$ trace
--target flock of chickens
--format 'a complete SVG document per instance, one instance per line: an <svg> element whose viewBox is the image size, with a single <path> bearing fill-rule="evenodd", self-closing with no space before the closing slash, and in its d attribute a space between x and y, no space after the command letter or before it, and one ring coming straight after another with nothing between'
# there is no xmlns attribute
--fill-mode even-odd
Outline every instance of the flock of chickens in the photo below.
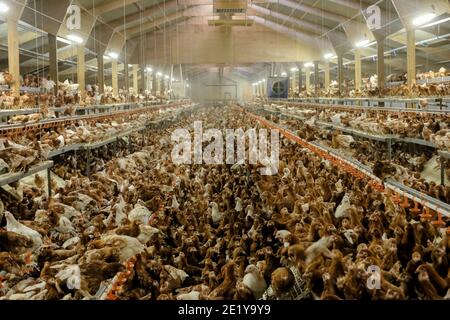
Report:
<svg viewBox="0 0 450 320"><path fill-rule="evenodd" d="M163 112L159 110L155 109L143 114L130 115L128 119L105 120L93 122L80 120L70 125L57 127L47 130L42 130L37 133L31 131L14 139L0 138L0 174L16 172L25 172L32 166L40 162L48 159L51 151L75 144L87 144L107 139L121 133L142 127L146 122L154 120L159 115L176 112L176 109L168 110Z"/></svg>
<svg viewBox="0 0 450 320"><path fill-rule="evenodd" d="M102 170L87 177L75 172L57 187L55 194L49 199L38 176L33 184L24 186L22 202L13 201L6 193L0 193L0 299L179 299L388 299L450 299L450 235L445 226L431 223L430 218L411 204L375 190L366 181L355 178L312 153L284 139L281 143L279 175L261 176L256 165L175 165L171 160L171 132L176 128L192 128L193 121L200 119L212 127L226 129L257 127L257 123L237 109L228 107L224 109L203 108L189 114L172 127L153 131L146 136L147 146L136 152L107 161ZM366 285L370 276L369 266L377 266L381 269L379 289L371 289Z"/></svg>
<svg viewBox="0 0 450 320"><path fill-rule="evenodd" d="M439 149L448 151L450 146L450 136L448 128L450 124L450 116L443 114L415 113L401 113L368 111L349 109L345 111L328 108L309 109L311 107L288 107L272 105L272 109L299 116L300 118L283 121L283 124L303 138L309 141L314 141L330 147L356 159L363 164L371 167L375 175L383 179L390 177L404 184L447 203L450 203L450 186L442 186L439 182L429 178L427 168L435 172L440 172L440 160L435 150L424 146L411 146L406 143L398 142L392 144L391 158L389 161L387 146L385 142L366 139L344 133L339 130L328 130L317 124L317 120L375 135L394 135L398 137L421 139L434 142ZM450 162L444 160L446 178L450 181ZM273 116L272 120L280 123L279 117Z"/></svg>
<svg viewBox="0 0 450 320"><path fill-rule="evenodd" d="M444 113L437 113L417 112L417 113L381 111L377 110L364 110L357 108L338 108L322 106L315 107L298 105L294 106L273 105L272 107L277 110L284 111L297 115L305 119L305 123L312 126L318 121L332 124L379 136L393 135L399 138L407 138L420 139L434 143L440 149L450 151L450 118L448 114Z"/></svg>
<svg viewBox="0 0 450 320"><path fill-rule="evenodd" d="M74 84L67 80L63 82L58 82L57 86L56 95L53 91L52 87L47 85L49 82L56 86L53 81L43 78L31 75L27 75L20 79L21 87L37 90L37 92L29 90L21 93L17 96L12 94L9 90L0 90L0 109L12 109L39 108L44 112L53 107L59 108L74 105L82 107L86 106L128 102L140 102L161 99L165 97L156 97L148 93L127 92L120 90L118 95L114 95L111 87L105 86L104 94L100 94L98 86L93 85L89 85L87 90L80 95L79 84ZM9 72L0 72L0 85L10 86L15 81Z"/></svg>
<svg viewBox="0 0 450 320"><path fill-rule="evenodd" d="M362 78L362 85L361 89L355 89L355 80L346 81L343 86L344 92L342 96L352 98L388 97L442 97L450 95L450 82L433 83L429 82L418 84L414 84L410 89L407 84L407 78L405 74L391 74L386 79L386 87L380 90L378 86L378 79L377 75L373 75L367 78ZM439 71L435 72L431 71L424 73L418 73L415 80L430 80L450 76L450 74L443 66ZM339 97L339 87L337 81L332 81L329 88L325 90L321 90L317 96L333 98ZM300 93L296 92L292 96L301 98L314 97L315 95L314 90L305 90ZM396 82L401 82L401 84L393 84Z"/></svg>

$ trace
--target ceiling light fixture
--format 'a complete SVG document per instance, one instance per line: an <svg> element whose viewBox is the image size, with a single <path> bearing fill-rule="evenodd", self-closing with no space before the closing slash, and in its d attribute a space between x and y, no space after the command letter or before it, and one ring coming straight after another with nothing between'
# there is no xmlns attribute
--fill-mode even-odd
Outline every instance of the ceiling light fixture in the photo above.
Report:
<svg viewBox="0 0 450 320"><path fill-rule="evenodd" d="M286 72L282 72L281 75L282 77L286 77L287 75L287 73Z"/></svg>
<svg viewBox="0 0 450 320"><path fill-rule="evenodd" d="M165 79L169 79L170 77L167 75L164 76Z"/></svg>
<svg viewBox="0 0 450 320"><path fill-rule="evenodd" d="M113 59L116 59L120 56L115 52L110 52L109 51L108 56Z"/></svg>
<svg viewBox="0 0 450 320"><path fill-rule="evenodd" d="M424 25L420 27L425 28L433 26L444 23L448 21L450 21L450 17L449 17L442 19L425 25Z"/></svg>
<svg viewBox="0 0 450 320"><path fill-rule="evenodd" d="M362 40L361 40L356 43L355 46L359 48L366 47L370 44L370 40L366 39Z"/></svg>
<svg viewBox="0 0 450 320"><path fill-rule="evenodd" d="M9 6L3 2L0 2L0 13L7 13L9 10Z"/></svg>
<svg viewBox="0 0 450 320"><path fill-rule="evenodd" d="M151 72L154 70L150 67L147 67L146 70L147 72Z"/></svg>
<svg viewBox="0 0 450 320"><path fill-rule="evenodd" d="M156 75L157 76L159 77L163 75L162 74L161 72L157 72Z"/></svg>
<svg viewBox="0 0 450 320"><path fill-rule="evenodd" d="M337 56L335 54L331 53L328 53L324 55L324 57L326 60L335 59Z"/></svg>
<svg viewBox="0 0 450 320"><path fill-rule="evenodd" d="M75 34L69 34L68 36L67 34L67 39L78 44L81 44L83 42L83 38Z"/></svg>
<svg viewBox="0 0 450 320"><path fill-rule="evenodd" d="M57 41L70 45L73 43L67 39L61 37L57 37Z"/></svg>
<svg viewBox="0 0 450 320"><path fill-rule="evenodd" d="M314 63L310 62L308 62L304 64L305 69L306 68L315 66L314 65Z"/></svg>
<svg viewBox="0 0 450 320"><path fill-rule="evenodd" d="M300 70L296 67L292 67L294 68L291 68L291 72L296 72Z"/></svg>
<svg viewBox="0 0 450 320"><path fill-rule="evenodd" d="M417 26L421 26L429 22L435 18L436 16L436 14L432 13L426 13L413 19L413 25Z"/></svg>

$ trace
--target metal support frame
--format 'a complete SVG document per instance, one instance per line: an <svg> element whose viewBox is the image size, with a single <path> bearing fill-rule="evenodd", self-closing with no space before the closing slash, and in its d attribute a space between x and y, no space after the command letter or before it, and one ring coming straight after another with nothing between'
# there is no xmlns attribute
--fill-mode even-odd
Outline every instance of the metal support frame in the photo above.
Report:
<svg viewBox="0 0 450 320"><path fill-rule="evenodd" d="M58 67L57 46L57 36L49 33L48 35L49 57L49 70L51 79L56 83L58 83ZM54 86L54 94L57 95L58 89L58 85Z"/></svg>
<svg viewBox="0 0 450 320"><path fill-rule="evenodd" d="M98 53L97 56L97 62L98 70L97 75L98 73L98 77L97 82L98 80L99 93L102 94L104 93L104 62L103 53Z"/></svg>
<svg viewBox="0 0 450 320"><path fill-rule="evenodd" d="M86 169L85 174L88 178L90 175L91 171L90 167L91 159L91 149L89 148L85 149L87 150L87 154Z"/></svg>
<svg viewBox="0 0 450 320"><path fill-rule="evenodd" d="M51 197L52 194L51 189L51 172L50 168L47 168L47 178L48 186L47 184L48 197Z"/></svg>
<svg viewBox="0 0 450 320"><path fill-rule="evenodd" d="M392 157L392 139L388 139L386 142L387 144L388 156L388 160L391 161Z"/></svg>
<svg viewBox="0 0 450 320"><path fill-rule="evenodd" d="M315 95L318 96L319 92L319 61L315 61L314 64L314 81Z"/></svg>
<svg viewBox="0 0 450 320"><path fill-rule="evenodd" d="M342 98L344 94L343 89L344 76L343 75L343 54L339 53L341 54L338 54L338 83L339 93L339 97Z"/></svg>

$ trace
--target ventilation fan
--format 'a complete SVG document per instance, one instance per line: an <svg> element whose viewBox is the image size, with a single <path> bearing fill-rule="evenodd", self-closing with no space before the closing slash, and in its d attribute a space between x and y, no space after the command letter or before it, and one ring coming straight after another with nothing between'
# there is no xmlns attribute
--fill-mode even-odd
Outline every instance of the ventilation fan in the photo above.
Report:
<svg viewBox="0 0 450 320"><path fill-rule="evenodd" d="M268 97L271 98L288 98L289 81L287 77L269 77L267 82L268 88Z"/></svg>

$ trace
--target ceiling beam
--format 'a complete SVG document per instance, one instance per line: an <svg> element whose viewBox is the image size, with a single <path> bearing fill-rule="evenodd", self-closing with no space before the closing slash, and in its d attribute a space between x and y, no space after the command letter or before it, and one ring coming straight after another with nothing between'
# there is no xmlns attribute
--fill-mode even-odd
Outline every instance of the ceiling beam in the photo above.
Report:
<svg viewBox="0 0 450 320"><path fill-rule="evenodd" d="M360 1L356 0L328 0L329 2L341 5L354 10L359 11L360 9Z"/></svg>
<svg viewBox="0 0 450 320"><path fill-rule="evenodd" d="M318 25L307 21L298 19L291 16L286 15L273 10L268 9L256 4L249 4L250 12L247 13L251 15L253 10L256 14L260 14L266 17L271 17L285 21L290 23L303 30L314 33L319 35L323 32L322 28Z"/></svg>
<svg viewBox="0 0 450 320"><path fill-rule="evenodd" d="M184 10L175 12L161 17L152 21L136 26L125 29L123 32L125 34L129 37L138 33L145 32L150 29L152 29L165 24L172 21L177 20L184 18L188 18L196 14L196 10L202 7L200 6L194 6Z"/></svg>
<svg viewBox="0 0 450 320"><path fill-rule="evenodd" d="M288 0L269 0L268 2L272 4L279 4L288 7L292 9L313 15L318 17L322 17L328 20L333 21L338 23L342 23L348 20L349 18L341 15L308 5Z"/></svg>
<svg viewBox="0 0 450 320"><path fill-rule="evenodd" d="M126 6L139 2L139 0L115 0L113 1L107 1L103 4L96 6L89 10L92 15L98 16L123 7Z"/></svg>
<svg viewBox="0 0 450 320"><path fill-rule="evenodd" d="M126 28L127 24L140 20L141 18L153 20L157 16L164 12L164 10L169 11L176 9L183 9L187 6L182 6L178 5L176 0L169 0L162 5L158 3L142 11L128 15L123 18L123 17L108 22L109 25L118 30L122 30ZM125 25L123 24L125 20Z"/></svg>

